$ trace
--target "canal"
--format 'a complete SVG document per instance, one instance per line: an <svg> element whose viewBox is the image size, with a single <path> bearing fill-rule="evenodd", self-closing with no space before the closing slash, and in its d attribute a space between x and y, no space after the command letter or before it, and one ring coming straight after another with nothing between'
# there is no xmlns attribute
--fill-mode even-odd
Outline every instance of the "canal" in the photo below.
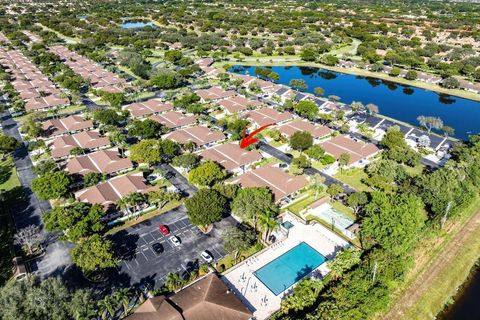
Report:
<svg viewBox="0 0 480 320"><path fill-rule="evenodd" d="M375 78L346 74L313 67L294 67L274 66L269 68L280 75L278 83L288 85L291 79L303 79L308 87L305 91L313 93L315 87L320 87L325 90L324 97L335 95L341 98L341 102L348 103L359 101L365 104L372 103L377 105L381 114L414 125L418 125L417 117L421 115L440 117L446 125L455 129L454 136L460 139L467 139L470 134L480 133L480 102L438 93L431 91ZM243 66L234 66L230 71L242 74L255 75L255 67Z"/></svg>

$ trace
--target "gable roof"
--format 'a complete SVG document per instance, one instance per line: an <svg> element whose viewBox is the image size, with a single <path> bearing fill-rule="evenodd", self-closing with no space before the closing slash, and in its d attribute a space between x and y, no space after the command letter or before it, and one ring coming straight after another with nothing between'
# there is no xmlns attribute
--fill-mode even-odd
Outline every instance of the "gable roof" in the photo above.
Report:
<svg viewBox="0 0 480 320"><path fill-rule="evenodd" d="M267 125L268 124L281 122L286 120L293 119L293 115L288 112L280 112L274 109L265 107L265 108L260 109L252 111L247 114L248 118L249 118L259 126Z"/></svg>
<svg viewBox="0 0 480 320"><path fill-rule="evenodd" d="M134 103L123 107L130 112L131 116L136 117L143 117L149 115L163 112L168 111L173 109L173 104L167 102L167 103L154 99L151 99L141 102Z"/></svg>
<svg viewBox="0 0 480 320"><path fill-rule="evenodd" d="M82 156L76 157L69 160L66 166L67 171L72 174L79 174L83 175L89 172L93 172L105 174L110 174L127 169L133 167L132 162L127 158L120 158L116 151L108 150L103 150Z"/></svg>
<svg viewBox="0 0 480 320"><path fill-rule="evenodd" d="M228 170L233 170L241 166L250 164L259 160L262 159L262 155L256 151L250 151L243 149L236 143L226 143L205 150L201 152L201 156L206 159L215 161Z"/></svg>
<svg viewBox="0 0 480 320"><path fill-rule="evenodd" d="M143 176L142 172L115 177L97 185L79 191L75 193L75 197L78 201L87 202L93 204L102 204L107 209L115 205L116 202L123 197L135 192L146 193L154 190L155 187L146 185Z"/></svg>
<svg viewBox="0 0 480 320"><path fill-rule="evenodd" d="M213 131L207 127L198 125L198 126L191 127L179 130L166 134L164 138L173 140L179 143L184 144L190 142L194 142L198 146L202 146L206 144L222 140L226 138L224 134L219 131Z"/></svg>
<svg viewBox="0 0 480 320"><path fill-rule="evenodd" d="M238 183L242 185L242 187L268 187L274 195L276 201L279 201L283 198L303 188L308 184L308 180L302 176L292 176L286 173L281 169L273 165L265 165L228 180L229 183Z"/></svg>
<svg viewBox="0 0 480 320"><path fill-rule="evenodd" d="M280 132L288 136L288 137L292 136L295 132L300 131L304 131L308 132L315 138L320 138L325 136L331 133L331 129L325 126L321 125L314 124L306 120L298 119L287 123L283 125L278 128Z"/></svg>
<svg viewBox="0 0 480 320"><path fill-rule="evenodd" d="M42 127L45 132L47 136L58 135L74 131L78 131L88 129L93 127L93 120L84 120L83 116L75 115L71 115L67 117L60 119L51 119L46 121L42 123Z"/></svg>
<svg viewBox="0 0 480 320"><path fill-rule="evenodd" d="M162 297L157 297L150 299L151 301L140 306L127 320L175 320L179 319L190 320L246 320L251 318L252 314L242 302L227 287L215 274L211 274L190 285L168 298Z"/></svg>
<svg viewBox="0 0 480 320"><path fill-rule="evenodd" d="M194 115L187 115L177 111L170 111L165 113L156 115L153 115L149 118L162 124L171 129L184 126L195 123L197 121L197 117Z"/></svg>
<svg viewBox="0 0 480 320"><path fill-rule="evenodd" d="M55 158L59 158L64 157L69 155L70 151L76 147L79 147L85 149L94 149L110 145L110 140L106 137L101 137L98 132L92 131L84 131L72 135L62 136L57 137L50 146L52 156Z"/></svg>

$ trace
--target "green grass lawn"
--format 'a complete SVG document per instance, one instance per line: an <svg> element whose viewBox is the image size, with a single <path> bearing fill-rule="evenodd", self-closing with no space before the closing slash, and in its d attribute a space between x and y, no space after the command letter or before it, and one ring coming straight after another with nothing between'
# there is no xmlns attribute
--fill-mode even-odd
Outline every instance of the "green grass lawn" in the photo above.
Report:
<svg viewBox="0 0 480 320"><path fill-rule="evenodd" d="M325 196L325 192L319 192L317 195L315 191L310 189L303 193L297 197L297 198L301 199L290 204L282 210L288 210L293 213L297 215L300 215L300 211L301 211L306 208L317 200L322 198Z"/></svg>
<svg viewBox="0 0 480 320"><path fill-rule="evenodd" d="M223 265L224 266L224 270L226 270L230 268L236 264L242 261L263 249L263 245L261 243L257 243L245 251L244 251L239 254L237 260L235 261L233 257L229 254L224 257L217 262L217 266Z"/></svg>
<svg viewBox="0 0 480 320"><path fill-rule="evenodd" d="M281 161L274 157L270 157L268 158L264 158L255 164L256 167L261 167L270 164L281 163Z"/></svg>
<svg viewBox="0 0 480 320"><path fill-rule="evenodd" d="M15 166L14 165L12 157L8 156L0 162L0 190L10 191L10 190L21 185L17 175Z"/></svg>
<svg viewBox="0 0 480 320"><path fill-rule="evenodd" d="M362 168L352 168L352 169L348 169L341 171L338 172L334 177L339 180L351 186L359 191L371 191L371 189L361 181L365 178L367 178L367 175Z"/></svg>
<svg viewBox="0 0 480 320"><path fill-rule="evenodd" d="M423 169L424 169L424 165L420 164L416 165L418 166L412 167L404 165L403 166L406 172L412 176L416 176L422 173Z"/></svg>

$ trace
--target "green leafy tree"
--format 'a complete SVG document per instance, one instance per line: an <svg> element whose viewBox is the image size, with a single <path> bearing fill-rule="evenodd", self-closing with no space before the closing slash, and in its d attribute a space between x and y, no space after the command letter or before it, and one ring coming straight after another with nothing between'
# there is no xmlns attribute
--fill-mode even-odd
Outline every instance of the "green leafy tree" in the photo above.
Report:
<svg viewBox="0 0 480 320"><path fill-rule="evenodd" d="M258 215L264 212L271 212L275 215L278 211L278 208L275 204L271 191L265 187L254 187L250 188L243 188L238 191L236 196L233 201L231 207L234 214L242 219L251 223L256 228L257 225Z"/></svg>
<svg viewBox="0 0 480 320"><path fill-rule="evenodd" d="M348 196L347 201L348 206L352 208L353 209L355 214L359 214L358 213L361 207L368 203L368 197L366 193L364 192L355 192L353 193L352 193Z"/></svg>
<svg viewBox="0 0 480 320"><path fill-rule="evenodd" d="M184 80L182 76L178 73L173 71L167 70L162 70L157 72L155 76L150 80L151 85L155 86L160 89L173 89L177 88L181 86Z"/></svg>
<svg viewBox="0 0 480 320"><path fill-rule="evenodd" d="M177 167L181 167L186 169L189 170L193 168L198 164L200 160L199 156L193 153L184 153L173 158L172 163L173 165Z"/></svg>
<svg viewBox="0 0 480 320"><path fill-rule="evenodd" d="M296 89L301 90L306 90L308 87L307 83L302 79L291 79L289 83L290 86Z"/></svg>
<svg viewBox="0 0 480 320"><path fill-rule="evenodd" d="M17 140L15 138L4 135L5 134L0 134L0 152L3 157L3 154L7 154L13 151L21 146L21 143Z"/></svg>
<svg viewBox="0 0 480 320"><path fill-rule="evenodd" d="M302 50L300 54L301 59L305 61L315 61L316 59L316 55L317 55L315 51L314 50L309 48L306 48Z"/></svg>
<svg viewBox="0 0 480 320"><path fill-rule="evenodd" d="M118 126L126 119L115 110L111 108L99 108L94 111L92 117L93 115L93 120L103 125L107 125Z"/></svg>
<svg viewBox="0 0 480 320"><path fill-rule="evenodd" d="M341 168L342 169L348 165L350 161L350 154L346 152L341 154L338 160Z"/></svg>
<svg viewBox="0 0 480 320"><path fill-rule="evenodd" d="M213 161L206 161L190 171L189 176L189 180L193 183L203 186L210 186L217 182L223 180L226 176L225 170L221 168L218 164Z"/></svg>
<svg viewBox="0 0 480 320"><path fill-rule="evenodd" d="M314 90L314 94L317 96L323 96L325 92L325 90L323 88L319 87L315 87Z"/></svg>
<svg viewBox="0 0 480 320"><path fill-rule="evenodd" d="M427 218L424 210L422 201L416 196L412 194L387 194L379 192L373 192L371 202L365 206L365 217L362 223L361 237L363 246L368 249L376 244L387 251L397 255L401 255L410 250L418 238Z"/></svg>
<svg viewBox="0 0 480 320"><path fill-rule="evenodd" d="M100 204L93 205L81 202L76 202L70 205L54 207L51 211L44 214L43 218L47 231L64 232L64 235L69 241L76 242L83 238L102 232L105 227L101 219L104 215L104 209Z"/></svg>
<svg viewBox="0 0 480 320"><path fill-rule="evenodd" d="M84 187L88 187L93 186L97 184L102 181L103 176L101 173L93 172L87 172L83 177L83 181Z"/></svg>
<svg viewBox="0 0 480 320"><path fill-rule="evenodd" d="M228 227L222 234L222 238L225 251L232 255L236 259L239 253L248 249L252 246L255 240L255 233L249 230L245 231L245 232L235 227Z"/></svg>
<svg viewBox="0 0 480 320"><path fill-rule="evenodd" d="M282 300L281 307L282 312L286 314L292 311L298 312L313 305L316 301L324 285L321 281L310 279L305 279L301 281L293 288L292 293Z"/></svg>
<svg viewBox="0 0 480 320"><path fill-rule="evenodd" d="M325 155L325 151L320 145L316 144L314 145L313 145L306 150L305 149L305 154L309 157L315 160L319 160Z"/></svg>
<svg viewBox="0 0 480 320"><path fill-rule="evenodd" d="M313 139L312 135L308 132L304 131L296 131L290 138L290 145L293 149L301 151L303 151L309 148L313 145Z"/></svg>
<svg viewBox="0 0 480 320"><path fill-rule="evenodd" d="M350 247L338 253L333 260L329 261L327 265L330 270L330 274L335 278L340 278L345 272L349 270L356 265L360 263L361 259L361 251L353 247Z"/></svg>
<svg viewBox="0 0 480 320"><path fill-rule="evenodd" d="M129 135L140 138L145 139L151 139L160 137L164 130L162 125L155 121L150 119L146 119L142 121L135 118L131 123L128 130Z"/></svg>
<svg viewBox="0 0 480 320"><path fill-rule="evenodd" d="M308 118L310 120L315 120L316 117L318 113L318 108L314 102L312 101L307 100L303 100L299 102L294 106L294 109L300 116Z"/></svg>
<svg viewBox="0 0 480 320"><path fill-rule="evenodd" d="M54 172L48 172L43 175L36 178L32 180L32 189L37 195L41 200L56 199L63 197L69 194L69 186L71 182L70 178L66 172L60 171Z"/></svg>
<svg viewBox="0 0 480 320"><path fill-rule="evenodd" d="M90 319L95 317L94 301L91 292L86 290L73 290L68 288L59 278L53 277L49 277L43 280L35 277L29 277L22 281L10 281L0 289L0 307L3 320L34 319L49 319L53 320L76 319Z"/></svg>
<svg viewBox="0 0 480 320"><path fill-rule="evenodd" d="M344 192L344 189L341 185L337 184L332 184L327 188L326 192L330 195L331 199L332 200L333 200L339 195Z"/></svg>
<svg viewBox="0 0 480 320"><path fill-rule="evenodd" d="M132 146L130 152L130 159L135 162L142 163L155 164L161 162L161 154L160 141L152 139L148 139L146 140L142 140Z"/></svg>
<svg viewBox="0 0 480 320"><path fill-rule="evenodd" d="M185 201L185 205L190 222L196 225L201 226L206 226L220 220L223 213L227 204L226 199L216 191L211 189L200 189L190 198Z"/></svg>
<svg viewBox="0 0 480 320"><path fill-rule="evenodd" d="M109 268L118 267L119 261L116 256L115 258L112 241L104 239L99 234L95 234L87 238L83 239L71 250L72 261L85 273L89 273Z"/></svg>
<svg viewBox="0 0 480 320"><path fill-rule="evenodd" d="M275 212L269 210L264 212L260 212L258 215L258 225L264 232L264 241L268 241L269 236L271 232L276 230L280 227L280 223L279 222L275 217Z"/></svg>

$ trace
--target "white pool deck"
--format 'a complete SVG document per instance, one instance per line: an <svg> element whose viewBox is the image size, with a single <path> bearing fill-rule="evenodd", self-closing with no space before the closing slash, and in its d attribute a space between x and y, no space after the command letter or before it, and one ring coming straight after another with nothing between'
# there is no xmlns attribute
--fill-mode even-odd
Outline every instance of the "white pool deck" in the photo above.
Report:
<svg viewBox="0 0 480 320"><path fill-rule="evenodd" d="M305 225L298 221L291 215L286 215L282 221L289 221L294 224L294 227L290 228L288 237L276 243L244 261L231 269L226 271L223 278L227 285L254 313L255 319L260 320L266 319L272 314L280 309L282 297L292 289L290 288L276 296L254 275L255 271L283 254L297 245L301 242L305 242L315 249L329 260L333 259L337 252L349 245L349 243L320 224L310 225ZM329 272L325 262L310 274L321 273L323 277Z"/></svg>

